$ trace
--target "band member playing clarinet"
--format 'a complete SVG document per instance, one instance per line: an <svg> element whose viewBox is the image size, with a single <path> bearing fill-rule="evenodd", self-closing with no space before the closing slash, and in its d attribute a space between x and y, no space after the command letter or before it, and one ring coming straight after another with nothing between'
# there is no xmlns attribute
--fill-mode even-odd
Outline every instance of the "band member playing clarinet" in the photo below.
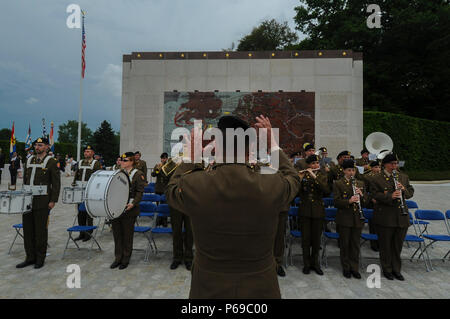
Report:
<svg viewBox="0 0 450 319"><path fill-rule="evenodd" d="M299 219L301 227L302 240L303 258L304 265L303 270L303 274L309 274L310 270L314 270L318 275L324 275L320 267L319 260L320 240L324 225L325 212L323 200L324 194L330 193L327 181L327 174L319 171L319 159L317 155L309 155L305 161L308 166L306 170L299 172L301 183L299 194L301 200L299 208Z"/></svg>
<svg viewBox="0 0 450 319"><path fill-rule="evenodd" d="M364 182L355 178L356 171L355 162L352 160L344 160L342 166L345 177L335 181L333 190L334 198L334 206L337 208L336 223L339 227L339 242L341 263L344 277L349 278L353 275L354 278L360 279L359 267L360 239L365 219L362 213L362 207L366 205L368 201L367 191L365 191Z"/></svg>
<svg viewBox="0 0 450 319"><path fill-rule="evenodd" d="M403 173L398 173L398 159L395 154L391 153L385 156L382 161L384 169L381 173L373 177L370 181L370 187L371 197L375 198L374 211L374 221L378 236L380 260L384 276L390 280L397 279L403 281L404 279L401 273L401 252L403 244L409 225L409 214L405 210L406 200L412 197L414 193L414 188L410 185L408 176ZM395 180L395 174L398 174L398 181L397 186Z"/></svg>
<svg viewBox="0 0 450 319"><path fill-rule="evenodd" d="M117 218L112 220L112 226L115 248L115 260L110 267L112 269L119 267L119 269L124 269L128 266L132 252L133 245L134 227L136 219L140 212L139 203L141 201L146 183L143 172L135 168L134 169L135 159L134 152L126 152L121 157L121 168L128 174L130 181L130 200L126 207L126 211Z"/></svg>

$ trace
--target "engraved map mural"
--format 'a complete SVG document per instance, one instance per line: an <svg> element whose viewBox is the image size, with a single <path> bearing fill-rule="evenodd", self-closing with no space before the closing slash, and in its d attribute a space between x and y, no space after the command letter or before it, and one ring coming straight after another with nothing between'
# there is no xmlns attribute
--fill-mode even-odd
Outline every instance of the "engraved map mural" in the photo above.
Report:
<svg viewBox="0 0 450 319"><path fill-rule="evenodd" d="M204 129L211 127L217 127L217 122L222 115L234 115L243 119L253 126L256 116L261 114L270 118L272 126L280 129L280 145L288 155L301 150L303 143L310 142L314 143L315 92L165 92L164 99L164 151L170 154L171 144L171 134L174 128L181 127L192 128L195 120L202 120Z"/></svg>

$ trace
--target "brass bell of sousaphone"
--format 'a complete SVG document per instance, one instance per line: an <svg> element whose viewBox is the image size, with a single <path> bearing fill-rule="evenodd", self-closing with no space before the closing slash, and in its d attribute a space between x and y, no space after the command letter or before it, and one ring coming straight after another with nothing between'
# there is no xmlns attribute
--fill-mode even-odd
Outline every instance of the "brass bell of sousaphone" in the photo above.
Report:
<svg viewBox="0 0 450 319"><path fill-rule="evenodd" d="M173 158L169 158L165 164L161 167L162 172L167 176L171 174L178 166L172 159Z"/></svg>
<svg viewBox="0 0 450 319"><path fill-rule="evenodd" d="M382 160L388 153L392 152L393 148L393 142L391 138L387 134L380 132L373 132L366 137L365 143L366 149L372 154L377 154L377 159Z"/></svg>

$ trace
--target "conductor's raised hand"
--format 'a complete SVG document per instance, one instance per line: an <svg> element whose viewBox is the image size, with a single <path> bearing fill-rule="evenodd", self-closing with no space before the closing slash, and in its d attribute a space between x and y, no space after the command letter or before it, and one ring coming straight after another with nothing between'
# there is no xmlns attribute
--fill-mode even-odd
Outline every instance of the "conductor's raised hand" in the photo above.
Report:
<svg viewBox="0 0 450 319"><path fill-rule="evenodd" d="M272 148L280 147L279 146L274 136L271 123L268 117L263 116L265 115L261 115L256 117L256 121L255 126L260 129L267 129L267 136L269 143L268 144L269 149L274 149Z"/></svg>

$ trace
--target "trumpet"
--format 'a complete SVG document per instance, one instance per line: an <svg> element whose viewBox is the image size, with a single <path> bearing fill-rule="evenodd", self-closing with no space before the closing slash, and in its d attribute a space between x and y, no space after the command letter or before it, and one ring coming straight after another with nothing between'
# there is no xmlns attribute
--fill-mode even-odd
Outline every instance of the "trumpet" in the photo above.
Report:
<svg viewBox="0 0 450 319"><path fill-rule="evenodd" d="M404 194L400 187L399 188L398 176L398 172L395 170L393 170L392 173L393 178L396 191L397 190L401 190L401 196L399 200L400 200L401 215L408 215L408 209L405 204L404 195Z"/></svg>
<svg viewBox="0 0 450 319"><path fill-rule="evenodd" d="M356 180L352 175L351 180L353 192L353 194L358 196L358 201L356 203L358 207L358 210L360 217L361 220L365 220L364 214L363 213L360 199L360 195L357 195L357 194L356 191Z"/></svg>

